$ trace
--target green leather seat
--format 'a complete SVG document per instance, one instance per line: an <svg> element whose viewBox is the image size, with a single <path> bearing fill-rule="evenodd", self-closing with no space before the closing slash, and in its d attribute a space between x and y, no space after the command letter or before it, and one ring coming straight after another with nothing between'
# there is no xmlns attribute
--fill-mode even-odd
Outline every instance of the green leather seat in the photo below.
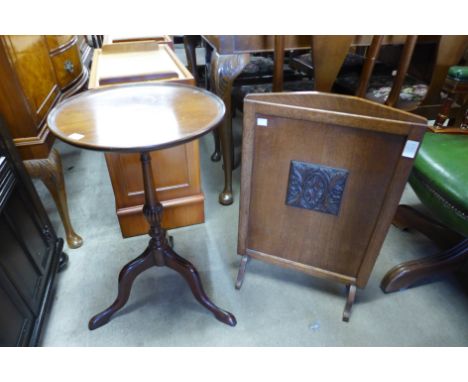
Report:
<svg viewBox="0 0 468 382"><path fill-rule="evenodd" d="M468 66L451 66L448 72L448 77L454 80L461 81L468 81Z"/></svg>
<svg viewBox="0 0 468 382"><path fill-rule="evenodd" d="M412 187L423 204L443 223L449 228L463 235L468 238L468 135L442 134L426 133L409 180Z"/></svg>

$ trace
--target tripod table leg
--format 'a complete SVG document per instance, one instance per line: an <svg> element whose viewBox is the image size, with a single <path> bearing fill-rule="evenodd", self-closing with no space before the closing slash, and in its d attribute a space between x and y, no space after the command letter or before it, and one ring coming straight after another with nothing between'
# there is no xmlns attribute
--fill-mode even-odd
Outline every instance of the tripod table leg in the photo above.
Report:
<svg viewBox="0 0 468 382"><path fill-rule="evenodd" d="M113 304L105 310L91 318L88 326L90 330L93 330L108 323L113 314L123 307L128 300L133 282L138 275L155 264L153 256L148 247L141 255L124 266L121 271L118 278L118 294Z"/></svg>

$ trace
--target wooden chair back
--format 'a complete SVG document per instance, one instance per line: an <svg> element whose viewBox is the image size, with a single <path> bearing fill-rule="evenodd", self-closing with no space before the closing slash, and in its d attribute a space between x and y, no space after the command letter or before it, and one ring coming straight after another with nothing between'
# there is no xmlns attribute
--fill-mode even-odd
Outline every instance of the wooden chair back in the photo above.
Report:
<svg viewBox="0 0 468 382"><path fill-rule="evenodd" d="M315 90L325 92L330 92L353 42L355 36L311 36L311 51L314 68ZM427 94L421 105L422 109L434 104L440 104L440 94L449 67L458 64L468 46L468 36L441 36L438 44L434 67ZM397 67L391 90L385 104L396 108L405 78L408 72L418 38L418 36L408 35L406 39ZM381 50L385 36L374 36L367 50L357 90L355 94L359 97L365 97L377 58ZM284 40L284 36L275 36L273 92L283 91ZM422 110L421 115L429 116Z"/></svg>

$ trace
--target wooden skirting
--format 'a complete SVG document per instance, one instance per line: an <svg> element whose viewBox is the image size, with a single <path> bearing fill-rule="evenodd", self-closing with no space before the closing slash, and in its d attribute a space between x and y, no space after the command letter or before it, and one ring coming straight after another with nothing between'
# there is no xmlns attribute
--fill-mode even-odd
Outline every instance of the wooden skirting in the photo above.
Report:
<svg viewBox="0 0 468 382"><path fill-rule="evenodd" d="M202 192L194 195L160 202L163 204L164 209L162 221L162 225L165 229L169 229L196 224L204 223L205 219L204 212L204 196ZM143 204L130 207L117 209L117 215L123 237L130 237L148 233L149 226L142 212Z"/></svg>

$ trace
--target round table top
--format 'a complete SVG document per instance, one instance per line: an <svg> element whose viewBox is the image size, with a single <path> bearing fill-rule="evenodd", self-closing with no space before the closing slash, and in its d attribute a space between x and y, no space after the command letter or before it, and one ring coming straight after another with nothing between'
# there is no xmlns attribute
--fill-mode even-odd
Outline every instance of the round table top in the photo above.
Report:
<svg viewBox="0 0 468 382"><path fill-rule="evenodd" d="M206 90L187 85L168 83L148 83L116 86L86 91L70 98L57 105L48 115L48 126L57 137L66 142L79 147L103 151L121 151L125 152L148 151L174 146L197 138L210 131L219 124L225 114L225 106L221 99Z"/></svg>

